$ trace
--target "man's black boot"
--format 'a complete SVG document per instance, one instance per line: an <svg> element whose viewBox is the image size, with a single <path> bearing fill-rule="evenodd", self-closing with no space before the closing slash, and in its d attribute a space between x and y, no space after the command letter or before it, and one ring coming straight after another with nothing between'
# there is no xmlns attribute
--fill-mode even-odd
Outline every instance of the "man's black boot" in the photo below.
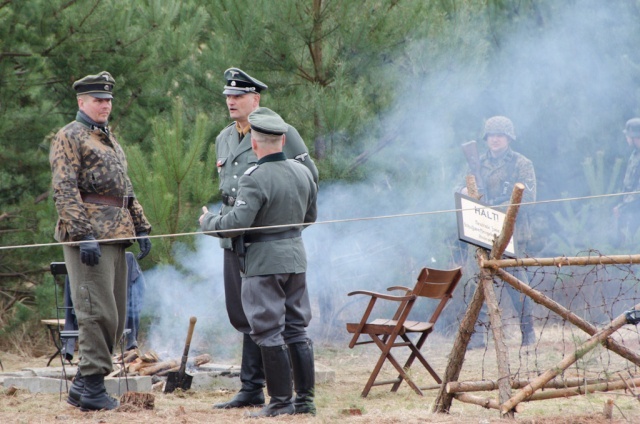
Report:
<svg viewBox="0 0 640 424"><path fill-rule="evenodd" d="M286 345L261 347L266 378L267 391L270 397L270 403L257 412L249 414L250 418L271 417L281 415L289 415L294 414L295 410L292 401L293 394L292 381L292 373L289 352Z"/></svg>
<svg viewBox="0 0 640 424"><path fill-rule="evenodd" d="M239 392L230 401L222 403L214 404L214 408L221 409L240 408L254 406L264 406L265 400L263 389L265 384L265 379L263 367L262 354L260 348L251 338L248 334L244 334L240 378L242 386Z"/></svg>
<svg viewBox="0 0 640 424"><path fill-rule="evenodd" d="M113 398L108 395L104 383L104 375L100 374L101 375L92 375L84 376L84 390L80 398L80 408L82 411L103 410L111 410L117 408L119 405L119 401Z"/></svg>
<svg viewBox="0 0 640 424"><path fill-rule="evenodd" d="M307 414L316 415L316 407L314 403L315 379L315 372L313 346L312 340L308 339L304 342L296 343L288 345L292 364L294 386L296 394L294 402L295 414Z"/></svg>
<svg viewBox="0 0 640 424"><path fill-rule="evenodd" d="M75 376L69 389L68 394L67 403L75 407L80 407L80 399L82 394L84 390L85 383L83 378L80 373L79 367Z"/></svg>

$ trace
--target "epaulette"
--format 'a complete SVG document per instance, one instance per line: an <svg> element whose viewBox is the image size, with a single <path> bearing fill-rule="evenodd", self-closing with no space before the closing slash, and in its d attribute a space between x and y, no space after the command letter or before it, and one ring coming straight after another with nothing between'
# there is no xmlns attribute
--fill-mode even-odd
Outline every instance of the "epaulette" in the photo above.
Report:
<svg viewBox="0 0 640 424"><path fill-rule="evenodd" d="M259 165L255 165L247 169L244 173L244 175L251 175L255 170L259 168Z"/></svg>

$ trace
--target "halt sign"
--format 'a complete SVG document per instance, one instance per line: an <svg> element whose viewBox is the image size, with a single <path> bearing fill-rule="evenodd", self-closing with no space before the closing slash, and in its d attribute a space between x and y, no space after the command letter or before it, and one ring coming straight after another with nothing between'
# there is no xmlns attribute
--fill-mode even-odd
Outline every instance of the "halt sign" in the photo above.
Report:
<svg viewBox="0 0 640 424"><path fill-rule="evenodd" d="M460 193L455 193L455 197L457 213L458 235L460 240L471 244L491 250L493 245L493 240L501 233L506 214L491 207L475 199ZM512 237L504 252L504 256L514 258L516 257L514 241Z"/></svg>

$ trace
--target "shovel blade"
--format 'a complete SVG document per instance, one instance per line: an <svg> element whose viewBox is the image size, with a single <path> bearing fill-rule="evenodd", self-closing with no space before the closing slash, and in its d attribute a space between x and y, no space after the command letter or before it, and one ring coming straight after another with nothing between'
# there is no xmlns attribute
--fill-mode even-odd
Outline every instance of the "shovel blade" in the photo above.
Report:
<svg viewBox="0 0 640 424"><path fill-rule="evenodd" d="M164 390L164 393L171 393L178 389L185 391L190 389L193 377L189 374L185 373L181 376L179 372L174 372L168 373L167 379Z"/></svg>

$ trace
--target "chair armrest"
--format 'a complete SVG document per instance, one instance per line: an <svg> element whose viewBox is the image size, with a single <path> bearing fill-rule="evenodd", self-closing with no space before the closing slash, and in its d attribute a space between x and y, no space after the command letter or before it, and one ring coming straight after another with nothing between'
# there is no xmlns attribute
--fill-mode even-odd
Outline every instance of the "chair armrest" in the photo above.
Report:
<svg viewBox="0 0 640 424"><path fill-rule="evenodd" d="M388 288L387 287L387 291L401 290L405 291L405 294L407 294L411 292L411 289L407 287L403 286L393 286Z"/></svg>
<svg viewBox="0 0 640 424"><path fill-rule="evenodd" d="M375 292L360 290L348 293L348 296L350 296L358 294L362 294L367 295L371 297L394 301L407 301L415 298L415 295L402 296L398 296L383 294Z"/></svg>

